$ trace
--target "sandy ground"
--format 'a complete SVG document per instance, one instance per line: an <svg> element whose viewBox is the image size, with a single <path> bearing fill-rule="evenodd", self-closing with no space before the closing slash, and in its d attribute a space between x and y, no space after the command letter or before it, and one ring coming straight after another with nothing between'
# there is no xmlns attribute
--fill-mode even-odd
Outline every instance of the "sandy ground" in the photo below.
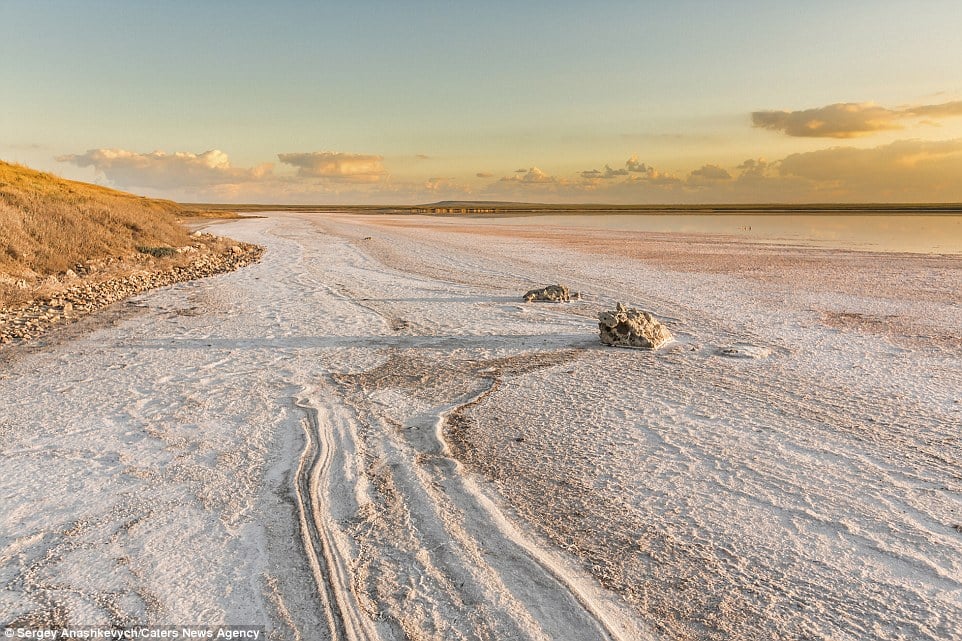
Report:
<svg viewBox="0 0 962 641"><path fill-rule="evenodd" d="M750 244L729 239L579 230L542 235L503 227L439 224L436 220L278 214L266 219L226 223L222 233L269 247L263 262L237 272L144 294L113 313L112 322L75 328L67 339L6 355L0 374L0 498L0 624L263 624L274 639L962 639L962 425L961 259L860 253ZM678 341L660 352L606 349L597 344L595 312L620 300L652 311L669 325ZM531 287L561 281L583 294L568 305L521 304L519 295Z"/></svg>

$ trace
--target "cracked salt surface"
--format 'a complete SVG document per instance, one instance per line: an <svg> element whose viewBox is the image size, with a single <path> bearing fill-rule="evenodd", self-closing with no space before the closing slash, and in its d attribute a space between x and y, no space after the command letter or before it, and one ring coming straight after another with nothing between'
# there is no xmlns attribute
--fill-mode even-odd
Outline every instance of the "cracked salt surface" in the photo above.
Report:
<svg viewBox="0 0 962 641"><path fill-rule="evenodd" d="M684 239L562 230L546 241L424 219L274 214L268 219L228 223L225 234L269 246L262 263L237 272L141 295L137 314L64 343L7 359L0 381L0 432L5 463L0 478L0 624L264 624L273 638L424 639L962 639L962 453L958 440L962 414L962 314L954 291L962 261L718 243L717 252L687 252ZM599 346L595 313L619 300L654 311L678 340L655 354ZM563 281L584 294L581 301L545 307L517 301L530 283ZM875 272L890 274L877 287L867 288Z"/></svg>

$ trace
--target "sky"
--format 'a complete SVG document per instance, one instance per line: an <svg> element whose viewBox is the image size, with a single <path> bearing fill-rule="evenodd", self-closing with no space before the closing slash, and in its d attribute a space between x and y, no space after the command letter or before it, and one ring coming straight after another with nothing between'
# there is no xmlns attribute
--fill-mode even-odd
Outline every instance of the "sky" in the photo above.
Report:
<svg viewBox="0 0 962 641"><path fill-rule="evenodd" d="M498 200L577 203L962 202L962 1L946 1L668 2L374 2L116 1L0 0L0 159L137 193L187 202L339 204L411 204L450 200Z"/></svg>

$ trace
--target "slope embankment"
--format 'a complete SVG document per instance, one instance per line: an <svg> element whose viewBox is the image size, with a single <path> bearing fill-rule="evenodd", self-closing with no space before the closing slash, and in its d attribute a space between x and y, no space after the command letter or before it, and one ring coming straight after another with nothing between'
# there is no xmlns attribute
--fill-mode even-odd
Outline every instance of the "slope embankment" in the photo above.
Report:
<svg viewBox="0 0 962 641"><path fill-rule="evenodd" d="M90 184L66 180L22 166L0 161L0 344L28 340L42 335L56 324L76 319L140 291L237 269L260 258L262 248L207 234L191 234L182 221L204 213L169 201L146 198Z"/></svg>

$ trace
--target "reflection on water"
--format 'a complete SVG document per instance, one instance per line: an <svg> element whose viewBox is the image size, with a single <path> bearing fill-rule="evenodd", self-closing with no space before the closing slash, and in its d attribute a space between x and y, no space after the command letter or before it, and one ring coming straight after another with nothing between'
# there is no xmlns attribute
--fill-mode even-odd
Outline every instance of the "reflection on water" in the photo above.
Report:
<svg viewBox="0 0 962 641"><path fill-rule="evenodd" d="M550 215L474 217L471 222L560 228L569 227L640 231L721 234L774 243L873 251L951 254L962 254L962 215L855 215L833 214L820 215L764 214L579 214Z"/></svg>

